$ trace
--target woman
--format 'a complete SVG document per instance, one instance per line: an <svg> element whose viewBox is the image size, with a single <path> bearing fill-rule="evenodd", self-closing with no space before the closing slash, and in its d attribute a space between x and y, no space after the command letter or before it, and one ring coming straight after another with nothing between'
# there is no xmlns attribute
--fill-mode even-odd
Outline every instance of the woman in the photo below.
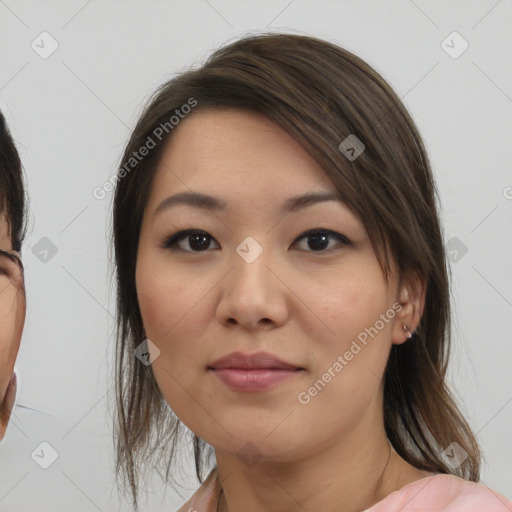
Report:
<svg viewBox="0 0 512 512"><path fill-rule="evenodd" d="M13 370L22 335L26 309L23 267L20 257L21 246L25 233L25 201L21 162L15 146L6 124L4 117L0 111L0 440L4 438L16 394L16 376Z"/></svg>
<svg viewBox="0 0 512 512"><path fill-rule="evenodd" d="M330 43L306 36L272 34L247 37L217 51L202 67L182 74L159 88L142 115L125 150L115 192L113 232L118 291L117 407L117 466L130 486L136 508L139 472L151 462L169 475L183 424L193 432L196 472L200 483L214 448L216 464L196 493L180 510L216 511L341 510L449 510L467 510L469 502L480 510L506 510L506 499L479 483L480 455L477 441L450 394L444 379L448 357L450 309L448 279L433 178L424 146L412 119L388 84L360 58Z"/></svg>

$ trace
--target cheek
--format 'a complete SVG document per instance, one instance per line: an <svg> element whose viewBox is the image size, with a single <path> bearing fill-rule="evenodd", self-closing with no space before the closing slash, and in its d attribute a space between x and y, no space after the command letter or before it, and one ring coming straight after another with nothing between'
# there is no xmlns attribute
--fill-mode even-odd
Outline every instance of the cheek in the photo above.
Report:
<svg viewBox="0 0 512 512"><path fill-rule="evenodd" d="M319 415L327 404L336 402L354 410L350 416L357 417L357 408L366 404L378 386L389 355L393 317L386 284L382 280L381 274L374 272L368 266L359 273L356 268L352 275L331 281L328 287L324 286L309 297L321 321L317 321L309 327L308 338L314 340L313 383L318 378L321 382L311 392L316 398L312 401L311 408L321 405L318 410ZM341 420L344 413L339 409L340 416L335 421ZM303 323L303 329L308 330L307 326ZM381 319L384 314L385 320Z"/></svg>
<svg viewBox="0 0 512 512"><path fill-rule="evenodd" d="M366 374L380 375L387 360L391 342L392 317L389 313L390 306L384 289L372 289L361 287L348 297L343 297L340 307L341 312L335 327L338 333L343 333L340 337L341 343L336 347L338 354L343 355L351 374L358 373L362 378Z"/></svg>
<svg viewBox="0 0 512 512"><path fill-rule="evenodd" d="M317 318L310 326L310 335L317 339L320 333L326 346L336 350L345 348L360 333L371 326L379 319L379 315L384 312L390 307L387 286L377 268L363 261L361 261L345 271L336 274L329 279L325 279L319 284L308 282L303 291L304 301L311 312L315 313ZM304 329L308 327L303 323Z"/></svg>
<svg viewBox="0 0 512 512"><path fill-rule="evenodd" d="M144 327L147 337L157 345L168 364L175 367L187 360L190 364L191 358L200 347L196 341L207 328L211 313L205 310L207 302L205 296L208 288L192 281L185 275L181 274L167 265L142 265L137 269L136 281L138 300Z"/></svg>
<svg viewBox="0 0 512 512"><path fill-rule="evenodd" d="M137 266L136 279L137 296L143 322L148 338L155 342L164 339L177 323L188 303L187 289L183 288L181 281L177 274L143 262Z"/></svg>
<svg viewBox="0 0 512 512"><path fill-rule="evenodd" d="M207 330L208 315L204 311L204 307L196 293L192 293L189 287L183 288L179 282L166 280L162 278L153 281L147 280L138 288L141 313L147 337L158 347L160 353L151 366L157 385L169 406L185 425L197 429L197 418L204 416L204 409L198 405L204 402L203 376L206 372L205 348L199 337Z"/></svg>

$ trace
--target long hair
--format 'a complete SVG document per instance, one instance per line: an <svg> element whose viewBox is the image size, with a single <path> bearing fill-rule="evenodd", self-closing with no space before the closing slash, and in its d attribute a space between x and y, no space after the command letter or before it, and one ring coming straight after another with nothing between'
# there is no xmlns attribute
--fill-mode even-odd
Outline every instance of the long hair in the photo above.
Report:
<svg viewBox="0 0 512 512"><path fill-rule="evenodd" d="M22 171L22 165L19 155L3 114L0 111L0 214L4 214L11 237L12 246L15 251L21 251L21 247L26 233L26 201L24 181Z"/></svg>
<svg viewBox="0 0 512 512"><path fill-rule="evenodd" d="M142 365L132 354L145 337L136 291L135 274L139 236L144 209L163 148L172 135L171 116L184 105L195 103L191 116L203 109L242 108L261 112L294 137L321 166L349 207L362 219L387 283L390 273L390 255L397 264L400 282L405 283L417 276L426 283L426 299L422 317L413 339L401 345L393 345L384 376L384 417L386 434L399 455L418 469L454 474L478 482L481 455L474 435L459 409L445 379L450 349L450 297L448 271L438 213L439 200L425 148L416 126L399 98L382 77L365 62L348 51L318 38L284 34L259 34L243 38L221 48L211 55L203 65L180 74L161 86L150 99L133 131L123 155L114 195L113 228L117 291L116 391L117 409L116 427L117 471L130 486L135 508L140 471L151 464L169 478L177 440L184 426L166 404L149 366ZM194 434L193 441L197 479L202 483L212 448ZM441 452L454 441L469 454L463 463L455 469L446 463ZM358 158L349 158L342 151L344 140L352 134L366 146ZM156 138L160 140L143 158L134 160L133 155Z"/></svg>

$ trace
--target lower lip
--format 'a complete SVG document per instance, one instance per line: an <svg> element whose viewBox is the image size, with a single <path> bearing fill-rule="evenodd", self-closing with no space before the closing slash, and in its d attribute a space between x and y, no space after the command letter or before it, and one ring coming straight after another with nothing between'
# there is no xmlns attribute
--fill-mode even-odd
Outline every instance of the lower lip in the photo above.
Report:
<svg viewBox="0 0 512 512"><path fill-rule="evenodd" d="M301 370L269 369L256 369L252 370L242 369L229 369L212 369L216 376L229 387L238 391L263 391L274 387L292 378L298 374Z"/></svg>

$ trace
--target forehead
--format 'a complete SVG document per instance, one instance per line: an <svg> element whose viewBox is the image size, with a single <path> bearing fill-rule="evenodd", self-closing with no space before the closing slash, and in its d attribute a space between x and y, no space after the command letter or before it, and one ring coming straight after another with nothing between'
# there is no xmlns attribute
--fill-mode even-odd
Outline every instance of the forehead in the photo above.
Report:
<svg viewBox="0 0 512 512"><path fill-rule="evenodd" d="M158 183L154 190L158 191L158 184L167 187L184 188L188 186L203 185L208 186L210 190L217 189L219 195L226 187L272 193L278 192L285 187L289 193L305 193L323 178L324 183L322 189L331 189L335 188L328 184L322 168L290 134L263 114L249 110L235 109L209 109L195 112L180 123L172 134L163 152L155 179Z"/></svg>

